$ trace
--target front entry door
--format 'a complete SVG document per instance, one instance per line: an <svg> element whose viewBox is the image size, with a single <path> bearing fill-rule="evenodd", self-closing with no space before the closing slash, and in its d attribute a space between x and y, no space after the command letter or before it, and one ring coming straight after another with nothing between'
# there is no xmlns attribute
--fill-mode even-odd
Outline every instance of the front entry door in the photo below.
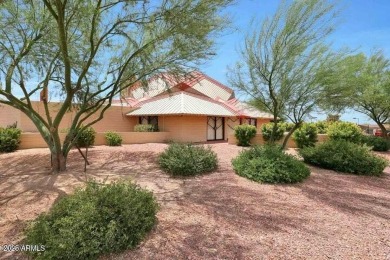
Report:
<svg viewBox="0 0 390 260"><path fill-rule="evenodd" d="M217 140L224 140L224 118L222 117L208 117L207 120L208 124L207 135L207 139L208 141Z"/></svg>

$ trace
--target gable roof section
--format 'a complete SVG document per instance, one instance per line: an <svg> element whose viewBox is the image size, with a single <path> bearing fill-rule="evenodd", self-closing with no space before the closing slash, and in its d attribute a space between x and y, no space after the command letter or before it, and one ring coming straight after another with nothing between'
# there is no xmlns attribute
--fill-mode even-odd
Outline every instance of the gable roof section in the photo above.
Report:
<svg viewBox="0 0 390 260"><path fill-rule="evenodd" d="M127 114L129 116L158 115L197 115L220 116L227 116L225 117L237 116L236 112L228 106L223 103L207 98L200 96L181 91L170 95L165 95L156 97L139 103L135 109Z"/></svg>
<svg viewBox="0 0 390 260"><path fill-rule="evenodd" d="M151 98L163 93L167 90L177 86L181 89L184 90L188 88L192 88L196 90L209 97L214 98L219 97L223 99L223 100L227 100L234 96L234 91L226 86L204 74L197 71L195 71L184 77L176 77L168 73L161 74L154 77L149 80L149 85L147 90L143 88L140 83L133 85L129 90L129 97L137 99L145 97Z"/></svg>

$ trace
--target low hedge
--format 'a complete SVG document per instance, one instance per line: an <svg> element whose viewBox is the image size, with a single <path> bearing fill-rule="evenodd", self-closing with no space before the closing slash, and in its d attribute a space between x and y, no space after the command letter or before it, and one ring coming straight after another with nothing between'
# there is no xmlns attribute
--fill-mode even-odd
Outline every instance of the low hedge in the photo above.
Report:
<svg viewBox="0 0 390 260"><path fill-rule="evenodd" d="M363 136L361 139L362 143L372 148L372 150L377 151L388 151L390 148L390 140L386 140L385 138L376 136Z"/></svg>
<svg viewBox="0 0 390 260"><path fill-rule="evenodd" d="M314 146L317 141L317 136L318 138L317 132L317 128L315 124L309 123L305 123L301 125L301 127L296 130L293 135L293 139L297 145L298 148L301 148L309 146Z"/></svg>
<svg viewBox="0 0 390 260"><path fill-rule="evenodd" d="M285 153L279 146L266 145L264 146L255 146L247 150L242 151L236 158L232 160L233 169L238 175L257 182L268 183L294 183L299 182L305 179L310 175L310 171L306 165L293 156Z"/></svg>
<svg viewBox="0 0 390 260"><path fill-rule="evenodd" d="M18 147L20 143L21 130L15 127L10 126L5 128L0 128L0 152L6 152L4 153L14 152Z"/></svg>
<svg viewBox="0 0 390 260"><path fill-rule="evenodd" d="M210 172L216 169L218 164L218 161L216 153L212 151L210 147L205 147L202 145L197 145L181 143L171 143L167 149L162 153L160 154L158 162L162 170L172 175L177 176L190 176L203 173Z"/></svg>
<svg viewBox="0 0 390 260"><path fill-rule="evenodd" d="M79 147L86 147L93 146L95 142L96 135L96 131L91 127L87 127L82 130L79 130L80 132L77 137L76 144Z"/></svg>
<svg viewBox="0 0 390 260"><path fill-rule="evenodd" d="M314 147L307 147L300 150L299 153L303 157L305 162L327 169L335 170L336 171L361 175L373 175L378 176L382 174L384 169L388 164L388 161L375 155L370 152L370 147L364 146L343 140L330 140L318 145Z"/></svg>
<svg viewBox="0 0 390 260"><path fill-rule="evenodd" d="M360 127L354 123L348 122L337 121L329 125L327 131L328 136L330 140L342 140L349 141L355 143L360 143L363 133Z"/></svg>
<svg viewBox="0 0 390 260"><path fill-rule="evenodd" d="M35 259L97 259L100 255L135 248L156 223L157 203L151 192L142 189L134 184L126 182L117 182L107 185L90 182L85 189L78 189L74 194L63 197L46 213L41 214L26 230L25 244L45 245L45 251L37 252L29 252Z"/></svg>
<svg viewBox="0 0 390 260"><path fill-rule="evenodd" d="M150 124L138 124L134 126L134 131L137 132L157 132L159 131L157 127L157 126Z"/></svg>
<svg viewBox="0 0 390 260"><path fill-rule="evenodd" d="M263 139L267 142L270 141L274 125L274 123L265 123L267 124L263 124L261 130ZM281 140L284 136L285 129L281 123L278 123L277 125L276 132L274 138L275 141L277 141Z"/></svg>
<svg viewBox="0 0 390 260"><path fill-rule="evenodd" d="M122 136L115 132L106 132L105 134L105 138L108 145L111 146L121 146L122 142Z"/></svg>
<svg viewBox="0 0 390 260"><path fill-rule="evenodd" d="M252 125L248 125L244 124L245 125L240 125L236 126L234 130L234 134L238 142L237 143L238 146L250 146L250 140L254 137L256 136L257 131L256 127Z"/></svg>

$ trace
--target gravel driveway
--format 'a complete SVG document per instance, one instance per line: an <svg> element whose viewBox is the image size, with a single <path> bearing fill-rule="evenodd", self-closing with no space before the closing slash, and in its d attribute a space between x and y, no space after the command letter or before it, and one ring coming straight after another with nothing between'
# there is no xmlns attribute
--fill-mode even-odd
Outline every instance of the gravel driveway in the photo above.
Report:
<svg viewBox="0 0 390 260"><path fill-rule="evenodd" d="M161 206L158 216L158 224L148 237L136 250L106 257L110 259L314 259L390 259L390 168L386 169L385 174L381 177L371 177L346 175L311 167L312 175L303 183L292 185L267 185L255 183L235 175L230 164L231 159L237 155L241 148L224 143L212 144L219 157L219 169L213 173L193 178L171 178L159 170L156 163L157 154L165 148L166 144L124 145L120 147L99 146L90 150L89 157L92 164L88 167L87 174L82 173L83 161L74 150L70 154L68 171L59 175L49 175L49 154L47 149L37 149L23 150L10 154L0 154L0 244L20 243L22 237L21 233L27 221L33 219L40 213L49 209L57 198L72 191L77 186L82 185L86 178L95 178L108 181L120 178L130 178L154 192ZM390 152L380 154L390 159ZM10 257L1 253L0 258Z"/></svg>

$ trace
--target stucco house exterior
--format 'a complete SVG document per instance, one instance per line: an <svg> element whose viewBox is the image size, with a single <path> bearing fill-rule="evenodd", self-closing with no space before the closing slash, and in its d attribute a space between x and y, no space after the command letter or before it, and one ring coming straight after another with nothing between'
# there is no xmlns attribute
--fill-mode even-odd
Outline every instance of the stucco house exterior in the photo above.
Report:
<svg viewBox="0 0 390 260"><path fill-rule="evenodd" d="M157 76L148 81L148 87L144 88L141 84L130 86L123 94L121 99L115 100L110 108L106 111L102 120L92 126L98 133L95 144L105 144L104 132L111 131L119 132L126 143L164 142L168 141L197 142L203 142L220 140L225 141L234 133L234 127L240 124L248 124L255 125L260 133L261 125L271 120L272 115L253 108L235 98L235 94L233 90L200 72L193 72L187 77L177 79L167 74ZM0 128L15 123L23 131L21 148L46 147L46 145L32 121L23 113L12 107L0 104ZM75 111L69 111L65 115L60 125L61 138L65 137L66 130L70 127ZM160 131L155 133L134 133L134 127L138 124L154 124ZM45 110L42 102L35 101L31 104L40 115L45 116ZM59 102L49 102L49 109L54 115L59 108ZM95 118L92 116L87 122Z"/></svg>
<svg viewBox="0 0 390 260"><path fill-rule="evenodd" d="M272 115L258 110L236 99L234 91L228 87L220 83L208 76L200 72L193 72L189 76L182 78L176 78L167 74L163 74L150 80L147 88L143 88L141 85L129 87L125 94L123 99L115 101L113 106L122 106L128 108L129 112L126 115L132 124L153 124L161 131L166 132L170 132L172 140L178 141L195 142L200 142L222 140L227 140L228 136L232 134L236 125L243 124L248 124L255 125L260 133L261 124L271 121Z"/></svg>

